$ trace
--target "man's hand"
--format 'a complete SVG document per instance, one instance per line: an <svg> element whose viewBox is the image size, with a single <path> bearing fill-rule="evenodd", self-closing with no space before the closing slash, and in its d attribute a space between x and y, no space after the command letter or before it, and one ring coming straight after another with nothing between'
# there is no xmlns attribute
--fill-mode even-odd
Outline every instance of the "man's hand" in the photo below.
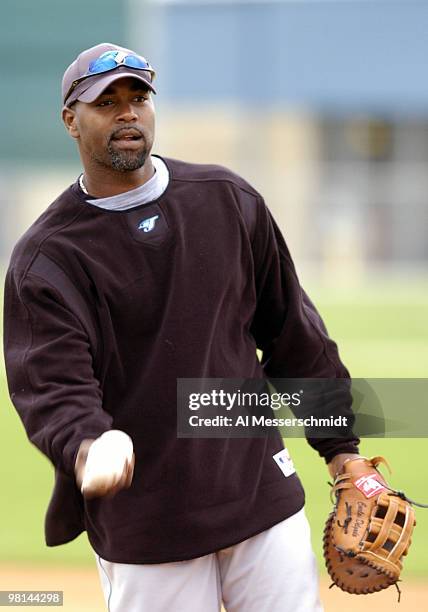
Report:
<svg viewBox="0 0 428 612"><path fill-rule="evenodd" d="M340 453L333 458L329 464L328 462L328 467L331 477L334 479L339 472L341 472L344 462L349 459L353 459L360 458L361 455L353 453Z"/></svg>
<svg viewBox="0 0 428 612"><path fill-rule="evenodd" d="M89 499L94 497L105 496L112 497L119 491L130 486L132 481L135 459L132 441L128 435L118 430L111 430L103 434L95 440L91 439L86 439L82 441L76 458L75 467L76 482L84 496Z"/></svg>

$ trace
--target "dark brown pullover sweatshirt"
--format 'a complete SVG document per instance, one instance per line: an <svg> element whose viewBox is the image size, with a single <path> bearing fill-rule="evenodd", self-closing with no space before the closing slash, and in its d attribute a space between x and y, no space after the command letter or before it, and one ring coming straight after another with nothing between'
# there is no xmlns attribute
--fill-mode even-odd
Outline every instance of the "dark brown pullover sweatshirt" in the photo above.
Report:
<svg viewBox="0 0 428 612"><path fill-rule="evenodd" d="M77 182L58 197L29 229L14 249L6 278L4 311L5 357L10 395L31 441L54 463L56 479L44 526L48 546L69 542L85 529L95 551L107 560L128 563L160 563L194 558L233 545L272 526L301 509L305 496L297 474L285 477L271 457L283 447L280 436L237 439L177 439L176 416L177 378L267 378L272 377L337 378L349 376L316 310L300 286L285 241L260 196L248 183L225 168L164 159L170 174L169 186L158 200L127 211L109 211L87 204ZM134 442L136 461L133 486L110 499L83 500L74 480L74 463L80 442L114 428L127 432ZM328 461L339 452L357 452L357 437L308 441ZM343 415L351 415L350 396L343 394ZM144 232L148 219L158 216L153 229ZM262 363L257 358L256 347L263 351Z"/></svg>

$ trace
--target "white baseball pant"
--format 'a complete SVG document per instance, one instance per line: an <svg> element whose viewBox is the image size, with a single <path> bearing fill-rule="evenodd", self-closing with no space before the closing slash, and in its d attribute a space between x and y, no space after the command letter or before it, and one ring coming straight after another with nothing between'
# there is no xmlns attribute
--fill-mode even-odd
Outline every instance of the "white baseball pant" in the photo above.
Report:
<svg viewBox="0 0 428 612"><path fill-rule="evenodd" d="M186 561L147 565L126 564L109 562L97 556L97 565L108 612L220 612L222 602L227 612L322 612L323 608L320 602L317 567L310 540L310 528L303 508L294 515L271 528L238 544L202 557Z"/></svg>

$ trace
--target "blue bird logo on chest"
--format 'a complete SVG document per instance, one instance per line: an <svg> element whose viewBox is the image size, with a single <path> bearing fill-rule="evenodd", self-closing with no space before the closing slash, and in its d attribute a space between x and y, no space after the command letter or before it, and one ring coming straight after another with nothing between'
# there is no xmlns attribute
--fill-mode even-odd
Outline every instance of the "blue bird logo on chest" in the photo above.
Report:
<svg viewBox="0 0 428 612"><path fill-rule="evenodd" d="M153 230L155 226L156 221L159 217L159 215L155 215L146 219L141 220L138 226L138 229L143 231L145 232L149 232Z"/></svg>

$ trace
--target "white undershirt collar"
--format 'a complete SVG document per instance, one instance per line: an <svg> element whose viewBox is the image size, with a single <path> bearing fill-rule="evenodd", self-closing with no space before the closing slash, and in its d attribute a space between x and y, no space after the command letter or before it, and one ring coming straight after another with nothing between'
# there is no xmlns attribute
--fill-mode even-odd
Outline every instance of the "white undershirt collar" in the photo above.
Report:
<svg viewBox="0 0 428 612"><path fill-rule="evenodd" d="M106 210L113 210L120 211L127 210L158 199L163 194L167 187L169 182L169 174L168 169L165 163L162 159L156 156L150 156L155 169L154 175L144 184L132 190L117 195L104 198L90 199L85 200L90 204ZM80 175L79 180L80 187L85 194L89 195L83 182L83 175Z"/></svg>

